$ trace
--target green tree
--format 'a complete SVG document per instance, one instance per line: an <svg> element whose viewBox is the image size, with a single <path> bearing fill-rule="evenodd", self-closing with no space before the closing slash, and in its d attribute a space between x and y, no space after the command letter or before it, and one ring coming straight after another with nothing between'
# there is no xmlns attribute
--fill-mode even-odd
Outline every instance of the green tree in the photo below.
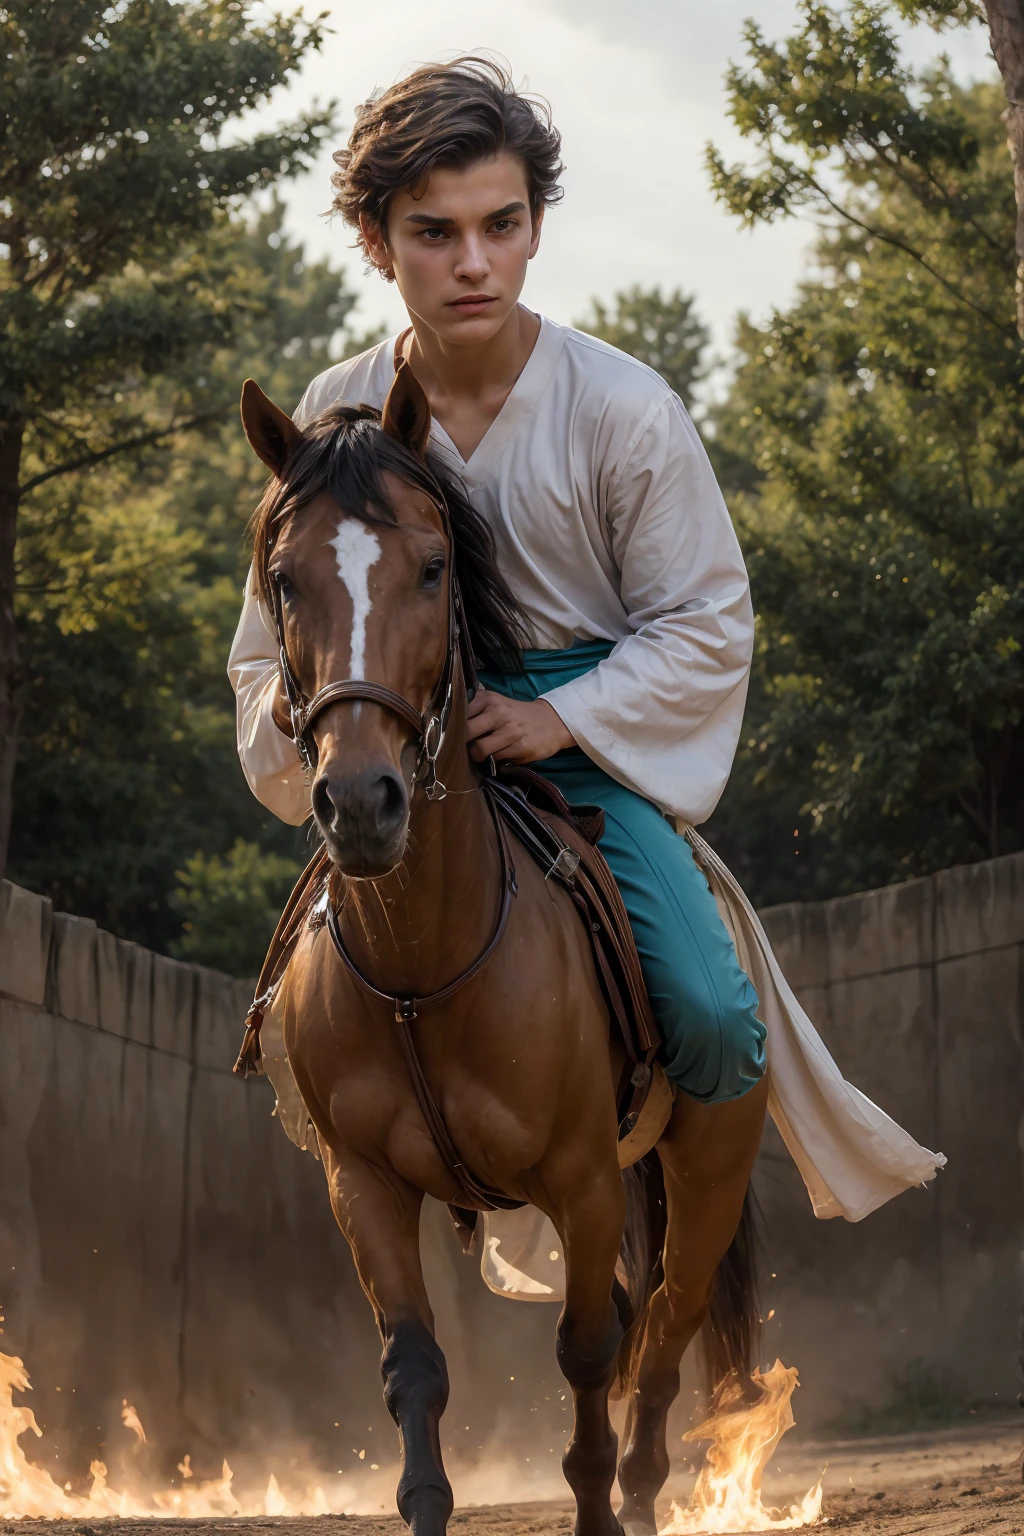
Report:
<svg viewBox="0 0 1024 1536"><path fill-rule="evenodd" d="M1003 116L1014 175L1016 210L1016 288L1018 333L1024 339L1024 3L1020 0L896 0L896 7L903 16L913 21L927 21L938 30L972 23L983 19L987 22L992 52L1002 77L1007 104Z"/></svg>
<svg viewBox="0 0 1024 1536"><path fill-rule="evenodd" d="M611 310L596 298L588 315L575 322L578 328L626 352L649 366L661 375L689 409L693 406L694 390L703 373L703 357L709 341L709 332L695 311L695 298L677 289L664 298L659 286L648 290L635 286L615 294Z"/></svg>
<svg viewBox="0 0 1024 1536"><path fill-rule="evenodd" d="M10 855L11 878L50 896L58 907L94 917L108 929L162 950L182 941L182 918L191 923L190 954L244 954L246 972L274 926L259 903L242 919L256 859L269 859L266 890L278 891L283 860L306 862L305 835L279 823L257 804L242 777L234 745L234 699L224 671L248 560L244 531L266 477L241 434L236 405L239 381L251 373L280 400L296 402L309 379L338 355L366 344L346 329L353 301L337 267L309 262L282 229L282 208L276 203L247 222L236 219L215 234L219 255L248 293L251 324L206 359L211 390L232 395L231 419L46 482L24 506L18 550L18 617L25 659L25 704ZM235 875L242 881L236 902L187 909L171 901L180 870L199 854L215 860L221 889ZM158 395L165 386L159 375L139 387ZM241 839L249 863L228 856Z"/></svg>
<svg viewBox="0 0 1024 1536"><path fill-rule="evenodd" d="M736 774L717 817L718 831L764 901L857 889L1024 847L1024 750L1021 648L1024 643L1024 451L1020 353L1013 308L1015 197L995 85L959 89L943 66L917 80L902 65L880 6L854 5L842 15L806 2L801 31L776 47L748 26L749 63L730 74L732 115L761 153L753 168L728 166L712 151L712 178L729 207L746 220L770 218L807 206L825 217L814 280L764 327L741 322L736 383L715 416L714 444L750 567L759 619L753 688Z"/></svg>
<svg viewBox="0 0 1024 1536"><path fill-rule="evenodd" d="M173 955L207 965L237 976L258 976L270 938L301 868L298 860L262 852L256 844L238 840L224 857L197 852L178 873L180 883L171 896L171 905L182 915L182 937L170 945Z"/></svg>
<svg viewBox="0 0 1024 1536"><path fill-rule="evenodd" d="M250 320L254 296L230 265L232 242L224 211L262 187L311 163L331 115L314 109L289 125L245 139L240 124L321 40L322 22L264 13L237 0L9 0L0 9L0 98L5 126L0 143L0 631L0 874L5 867L21 693L14 605L14 560L19 502L64 475L217 418L223 406L203 362ZM162 388L145 387L159 374Z"/></svg>

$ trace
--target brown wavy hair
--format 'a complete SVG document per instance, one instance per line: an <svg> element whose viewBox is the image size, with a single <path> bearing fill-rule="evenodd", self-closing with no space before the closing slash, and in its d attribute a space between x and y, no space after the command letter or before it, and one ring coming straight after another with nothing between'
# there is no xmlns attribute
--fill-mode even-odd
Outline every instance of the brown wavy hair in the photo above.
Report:
<svg viewBox="0 0 1024 1536"><path fill-rule="evenodd" d="M359 215L366 214L385 234L390 199L406 186L416 195L435 167L462 169L506 151L519 157L525 167L532 216L561 200L561 136L552 124L548 102L516 90L506 67L484 56L464 55L448 63L428 63L359 106L347 147L334 152L333 209L358 231ZM356 243L367 253L361 233Z"/></svg>

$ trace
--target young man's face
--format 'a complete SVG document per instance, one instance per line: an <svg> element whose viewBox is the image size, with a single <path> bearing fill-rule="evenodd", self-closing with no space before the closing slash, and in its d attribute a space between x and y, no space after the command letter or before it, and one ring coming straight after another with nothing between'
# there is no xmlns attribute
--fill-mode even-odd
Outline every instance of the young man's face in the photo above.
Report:
<svg viewBox="0 0 1024 1536"><path fill-rule="evenodd" d="M398 287L411 316L425 324L447 343L477 345L492 338L517 304L525 279L527 264L539 245L541 217L531 220L526 172L518 157L505 153L462 170L435 169L417 198L406 188L391 198L385 242L375 225L360 221L372 258L381 267L392 267Z"/></svg>

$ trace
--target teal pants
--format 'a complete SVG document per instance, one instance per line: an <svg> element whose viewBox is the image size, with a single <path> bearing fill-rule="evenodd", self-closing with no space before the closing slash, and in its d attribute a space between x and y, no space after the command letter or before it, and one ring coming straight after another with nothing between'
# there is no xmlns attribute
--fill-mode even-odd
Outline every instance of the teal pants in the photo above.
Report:
<svg viewBox="0 0 1024 1536"><path fill-rule="evenodd" d="M652 1006L664 1043L663 1063L670 1081L696 1100L712 1104L740 1097L758 1082L765 1071L765 1028L756 1015L759 998L742 968L703 874L694 863L691 848L653 804L611 778L577 747L532 765L559 788L569 802L601 805L605 814L600 847L618 883L632 927ZM606 642L579 642L565 651L526 651L523 674L482 673L482 686L520 700L532 700L591 669L612 650Z"/></svg>

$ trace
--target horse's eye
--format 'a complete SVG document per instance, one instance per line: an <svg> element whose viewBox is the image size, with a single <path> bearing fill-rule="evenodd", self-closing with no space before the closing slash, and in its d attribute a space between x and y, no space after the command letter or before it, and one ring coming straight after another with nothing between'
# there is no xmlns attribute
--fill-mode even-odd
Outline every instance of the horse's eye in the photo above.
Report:
<svg viewBox="0 0 1024 1536"><path fill-rule="evenodd" d="M443 556L436 556L427 562L421 580L421 586L428 589L437 588L440 584L445 568L445 560Z"/></svg>
<svg viewBox="0 0 1024 1536"><path fill-rule="evenodd" d="M280 570L274 570L273 578L282 602L286 605L292 601L296 595L295 588L286 574Z"/></svg>

